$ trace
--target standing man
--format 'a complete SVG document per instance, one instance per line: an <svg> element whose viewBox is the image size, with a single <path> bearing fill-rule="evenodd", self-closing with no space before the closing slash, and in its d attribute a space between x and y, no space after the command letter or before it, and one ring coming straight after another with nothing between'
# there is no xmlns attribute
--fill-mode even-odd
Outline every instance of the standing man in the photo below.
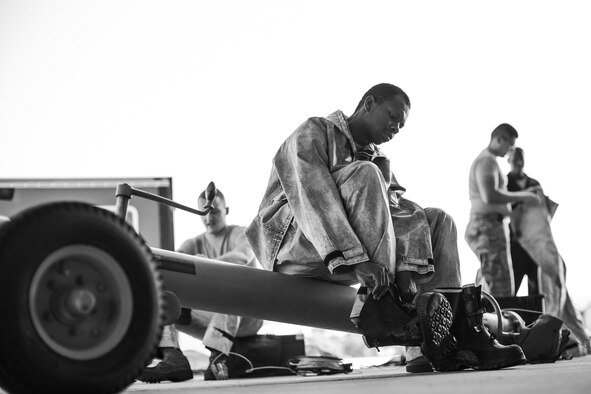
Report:
<svg viewBox="0 0 591 394"><path fill-rule="evenodd" d="M509 242L509 225L510 203L517 202L524 202L539 203L539 197L534 193L529 191L507 192L507 179L497 163L497 157L504 157L515 145L518 133L511 125L504 123L496 127L491 134L491 138L487 148L478 155L471 166L469 174L469 196L471 204L470 217L466 230L465 239L481 262L480 274L486 282L492 295L496 297L506 297L514 295L514 281Z"/></svg>
<svg viewBox="0 0 591 394"><path fill-rule="evenodd" d="M527 274L528 280L528 295L540 294L539 283L539 266L523 248L519 242L519 234L515 233L514 223L512 223L510 230L510 247L514 278L515 288L515 295L518 291L523 279ZM541 190L541 184L535 179L530 177L523 171L524 165L524 153L522 148L517 147L509 154L508 161L511 167L510 171L507 176L508 180L507 186L507 190L511 192L526 190L530 191ZM512 214L519 203L511 203Z"/></svg>
<svg viewBox="0 0 591 394"><path fill-rule="evenodd" d="M138 380L151 383L166 381L182 381L192 379L193 375L189 362L180 350L177 329L202 341L204 346L211 352L210 363L204 375L204 380L223 380L228 379L227 357L232 347L234 338L255 335L263 324L263 320L182 308L180 317L174 325L164 327L159 349L163 360L154 367L145 369ZM245 227L227 224L226 217L229 212L223 193L219 189L212 204L213 208L207 215L200 217L207 232L184 241L178 250L179 252L257 268L257 261L245 235ZM205 190L198 197L198 206L201 210L205 204Z"/></svg>
<svg viewBox="0 0 591 394"><path fill-rule="evenodd" d="M528 275L528 286L529 294L543 294L544 300L545 312L561 319L573 334L571 338L579 344L568 350L575 356L586 355L591 348L589 337L586 331L581 314L574 306L566 286L566 265L556 246L551 229L551 220L558 205L546 197L540 184L536 179L530 177L523 171L525 163L523 149L517 148L508 156L511 169L508 175L508 191L515 191L527 190L536 192L547 203L533 206L516 203L512 205L511 220L511 253L516 285L518 289L524 275Z"/></svg>
<svg viewBox="0 0 591 394"><path fill-rule="evenodd" d="M432 371L429 360L436 370L456 369L455 361L445 355L444 344L447 340L455 341L451 333L450 305L440 293L429 291L436 287L459 287L461 283L455 225L452 218L440 209L424 209L399 197L405 189L398 185L390 170L390 162L376 146L391 140L405 125L410 109L410 100L406 93L396 86L384 83L374 86L364 94L353 114L348 117L340 110L326 117L310 117L288 137L274 156L271 174L258 214L247 229L247 236L257 257L265 269L286 274L318 279L349 285L359 283L371 290L370 294L378 300L387 292L392 282L397 286L403 302L414 303L422 320L424 362L416 363L410 372ZM486 340L482 354L494 352L496 369L523 361L520 348L516 360L512 350L504 347L492 348L494 342ZM475 366L488 366L483 359L476 359ZM474 343L466 344L473 351Z"/></svg>

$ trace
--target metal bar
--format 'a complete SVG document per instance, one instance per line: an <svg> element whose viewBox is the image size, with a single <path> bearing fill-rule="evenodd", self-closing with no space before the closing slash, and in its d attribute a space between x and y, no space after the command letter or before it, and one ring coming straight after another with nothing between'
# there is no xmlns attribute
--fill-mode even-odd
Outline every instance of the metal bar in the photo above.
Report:
<svg viewBox="0 0 591 394"><path fill-rule="evenodd" d="M210 204L204 206L203 210L198 210L184 205L167 198L151 193L137 189L131 187L131 193L132 195L150 200L169 206L173 207L202 216L207 215L213 208Z"/></svg>
<svg viewBox="0 0 591 394"><path fill-rule="evenodd" d="M189 308L321 328L356 333L360 333L349 318L352 307L356 297L356 288L327 282L290 276L254 268L178 253L156 248L151 248L162 275L164 286L178 297L182 306Z"/></svg>
<svg viewBox="0 0 591 394"><path fill-rule="evenodd" d="M159 218L160 247L169 250L174 250L175 246L174 239L174 224L173 211L170 207L163 204L158 204ZM157 189L157 194L168 199L172 199L172 179L170 179L169 187L161 187Z"/></svg>
<svg viewBox="0 0 591 394"><path fill-rule="evenodd" d="M150 200L173 207L181 209L198 215L205 216L210 212L213 207L211 205L205 206L203 210L198 210L178 203L174 201L155 194L132 188L132 195L144 198Z"/></svg>

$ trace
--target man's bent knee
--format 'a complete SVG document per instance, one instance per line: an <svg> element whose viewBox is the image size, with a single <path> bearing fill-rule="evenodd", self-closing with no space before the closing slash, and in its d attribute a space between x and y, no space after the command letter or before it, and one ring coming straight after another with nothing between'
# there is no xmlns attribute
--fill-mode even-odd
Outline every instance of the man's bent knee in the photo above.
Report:
<svg viewBox="0 0 591 394"><path fill-rule="evenodd" d="M367 161L356 161L339 170L333 174L335 181L338 185L342 185L348 182L354 182L358 184L370 186L370 185L383 186L385 182L380 170L374 163Z"/></svg>

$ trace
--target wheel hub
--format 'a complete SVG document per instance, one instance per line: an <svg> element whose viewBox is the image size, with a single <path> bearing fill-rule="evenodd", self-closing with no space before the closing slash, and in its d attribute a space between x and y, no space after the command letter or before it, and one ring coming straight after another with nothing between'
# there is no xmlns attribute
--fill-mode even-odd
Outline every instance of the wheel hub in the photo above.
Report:
<svg viewBox="0 0 591 394"><path fill-rule="evenodd" d="M117 261L103 250L87 245L70 245L57 250L47 257L40 265L34 275L29 294L30 311L33 324L42 340L57 353L67 357L79 360L87 360L101 356L114 349L123 337L130 324L133 307L132 296L128 279Z"/></svg>
<svg viewBox="0 0 591 394"><path fill-rule="evenodd" d="M67 302L68 308L72 314L77 315L88 315L94 308L96 304L96 298L94 294L86 289L73 289L69 294L67 298Z"/></svg>

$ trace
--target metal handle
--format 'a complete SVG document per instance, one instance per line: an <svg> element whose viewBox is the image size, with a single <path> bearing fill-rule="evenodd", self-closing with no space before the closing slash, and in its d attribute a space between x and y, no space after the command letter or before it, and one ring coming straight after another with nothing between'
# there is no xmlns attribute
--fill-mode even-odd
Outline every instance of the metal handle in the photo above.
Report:
<svg viewBox="0 0 591 394"><path fill-rule="evenodd" d="M515 336L519 335L519 332L509 332L503 331L503 311L495 298L491 295L485 291L481 291L483 297L490 302L494 309L497 317L497 335L511 336ZM504 310L508 313L515 313L511 311ZM516 313L515 315L519 317Z"/></svg>
<svg viewBox="0 0 591 394"><path fill-rule="evenodd" d="M482 290L481 293L483 297L484 298L490 302L494 309L497 316L498 322L497 331L499 334L506 335L512 335L514 334L510 333L503 332L503 322L502 311L499 304L498 303L494 297L488 293Z"/></svg>
<svg viewBox="0 0 591 394"><path fill-rule="evenodd" d="M157 202L169 206L173 207L202 216L207 215L213 208L212 204L217 192L214 182L210 182L206 190L206 202L202 210L198 210L178 203L170 199L151 193L134 188L129 185L124 183L117 186L116 193L116 214L124 219L126 216L128 203L132 196L136 196Z"/></svg>

